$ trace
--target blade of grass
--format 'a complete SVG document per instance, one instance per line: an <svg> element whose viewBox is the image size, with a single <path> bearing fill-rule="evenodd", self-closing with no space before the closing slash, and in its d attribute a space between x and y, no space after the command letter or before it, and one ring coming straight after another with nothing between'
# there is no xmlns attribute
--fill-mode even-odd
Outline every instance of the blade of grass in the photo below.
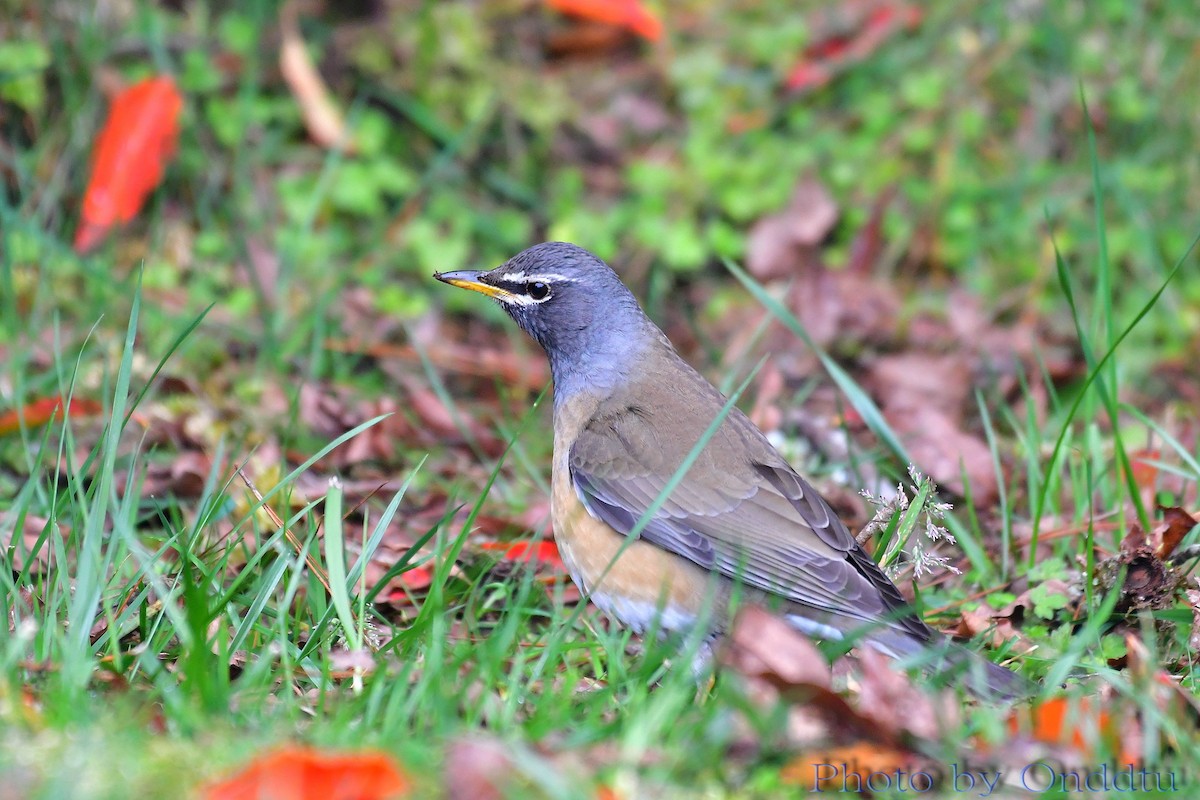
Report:
<svg viewBox="0 0 1200 800"><path fill-rule="evenodd" d="M1061 426L1049 459L1051 466L1057 464L1062 456L1064 444L1071 429L1071 424L1089 388L1099 377L1099 370L1113 358L1119 346L1156 304L1200 242L1200 234L1197 234L1154 292L1115 339L1101 358L1089 370L1088 375L1068 410ZM1034 502L1030 551L1032 564L1037 552L1037 545L1042 515L1047 501L1048 491L1051 481L1047 479L1042 481ZM1061 256L1055 247L1056 261L1061 263ZM1059 268L1065 271L1065 264ZM1066 284L1069 288L1069 279Z"/></svg>
<svg viewBox="0 0 1200 800"><path fill-rule="evenodd" d="M100 448L102 460L93 483L92 502L84 506L84 526L79 542L74 594L68 604L67 617L69 625L67 642L68 648L63 660L64 683L74 692L82 692L89 681L94 667L90 644L90 633L100 602L106 568L103 543L117 455L125 418L125 410L129 394L134 350L141 304L141 275L140 271L125 336L123 352L112 393L112 406Z"/></svg>
<svg viewBox="0 0 1200 800"><path fill-rule="evenodd" d="M346 571L343 536L342 505L343 492L340 481L336 477L330 479L324 505L324 547L331 599L337 613L343 634L351 650L361 649L361 639L351 607Z"/></svg>

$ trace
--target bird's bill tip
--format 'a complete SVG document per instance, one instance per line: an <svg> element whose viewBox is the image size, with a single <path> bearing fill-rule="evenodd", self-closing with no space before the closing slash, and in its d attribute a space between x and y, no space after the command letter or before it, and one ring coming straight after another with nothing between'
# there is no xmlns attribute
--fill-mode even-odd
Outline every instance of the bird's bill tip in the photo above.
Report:
<svg viewBox="0 0 1200 800"><path fill-rule="evenodd" d="M487 296L502 299L511 296L510 292L481 281L482 272L473 270L462 270L449 272L434 273L435 278L456 287L478 292Z"/></svg>

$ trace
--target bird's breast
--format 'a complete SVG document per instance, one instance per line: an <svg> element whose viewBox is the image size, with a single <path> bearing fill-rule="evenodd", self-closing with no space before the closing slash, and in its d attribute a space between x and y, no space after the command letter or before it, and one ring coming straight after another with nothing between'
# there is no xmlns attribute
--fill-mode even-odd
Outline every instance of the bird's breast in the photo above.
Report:
<svg viewBox="0 0 1200 800"><path fill-rule="evenodd" d="M722 625L722 603L727 601L722 581L711 573L684 559L643 540L627 541L627 537L591 515L575 490L568 467L569 450L556 443L552 480L551 508L554 536L563 561L578 587L597 607L621 623L639 632L647 630L656 619L663 630L685 630L691 628L699 615L711 613L715 628Z"/></svg>

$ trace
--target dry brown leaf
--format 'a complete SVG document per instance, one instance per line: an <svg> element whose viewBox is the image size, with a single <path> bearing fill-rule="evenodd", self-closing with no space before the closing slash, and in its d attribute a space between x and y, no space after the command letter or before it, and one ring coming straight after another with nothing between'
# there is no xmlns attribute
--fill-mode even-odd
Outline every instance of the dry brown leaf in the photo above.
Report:
<svg viewBox="0 0 1200 800"><path fill-rule="evenodd" d="M930 408L939 410L956 423L961 420L966 403L971 394L971 374L966 355L961 352L938 354L921 351L907 351L879 357L872 363L865 381L868 389L880 399L883 410L896 412Z"/></svg>
<svg viewBox="0 0 1200 800"><path fill-rule="evenodd" d="M984 605L972 610L963 610L954 632L959 637L972 638L986 632L990 633L986 643L993 649L1011 645L1014 651L1020 653L1029 652L1034 646L1014 627L1011 616L1004 616Z"/></svg>
<svg viewBox="0 0 1200 800"><path fill-rule="evenodd" d="M1156 556L1164 561L1169 559L1186 535L1198 524L1198 520L1181 507L1168 507L1160 506L1159 509L1163 516L1163 522L1152 531L1151 538L1151 544L1154 548Z"/></svg>
<svg viewBox="0 0 1200 800"><path fill-rule="evenodd" d="M818 261L816 248L832 229L839 217L839 211L836 203L824 185L812 178L804 178L797 186L788 205L781 211L762 218L751 228L746 249L746 266L750 273L761 280L771 280L791 275L804 266Z"/></svg>
<svg viewBox="0 0 1200 800"><path fill-rule="evenodd" d="M866 223L857 231L851 244L846 266L846 270L851 273L865 276L870 274L884 252L884 243L882 233L883 215L895 194L895 187L888 187L875 200L872 206L871 214Z"/></svg>
<svg viewBox="0 0 1200 800"><path fill-rule="evenodd" d="M797 632L780 618L757 606L747 606L738 613L728 638L726 664L743 675L756 678L770 676L773 683L792 686L809 685L830 689L830 668L828 662L807 637Z"/></svg>
<svg viewBox="0 0 1200 800"><path fill-rule="evenodd" d="M914 463L940 486L959 495L964 495L968 482L975 504L983 506L993 503L998 494L998 485L990 449L982 439L966 432L945 414L936 409L916 407L894 412L885 411L885 415L895 431L904 443ZM965 471L966 483L962 480Z"/></svg>
<svg viewBox="0 0 1200 800"><path fill-rule="evenodd" d="M445 759L445 787L448 800L502 800L509 795L507 789L513 779L513 763L507 748L501 741L493 737L474 736L455 740L449 745Z"/></svg>
<svg viewBox="0 0 1200 800"><path fill-rule="evenodd" d="M876 344L893 343L897 335L897 318L900 305L897 286L850 270L829 270L818 262L798 274L785 301L816 343L826 346L839 342ZM782 352L795 347L794 338L789 338L787 344L780 343L775 346Z"/></svg>
<svg viewBox="0 0 1200 800"><path fill-rule="evenodd" d="M788 709L787 737L792 746L803 747L856 740L868 734L868 727L844 699L832 692L829 665L810 640L764 609L748 605L740 611L720 652L721 662L743 676L751 699L764 708L776 706L785 697L792 701ZM757 738L746 729L741 749L754 750L757 746Z"/></svg>
<svg viewBox="0 0 1200 800"><path fill-rule="evenodd" d="M830 671L825 659L809 640L778 617L751 605L739 613L721 656L724 663L744 676L752 699L768 708L788 701L787 742L798 750L781 772L785 782L813 791L840 791L843 787L851 791L884 789L880 775L902 769L910 773L929 764L902 743L911 736L926 737L939 736L944 726L954 724L954 711L948 696L940 703L922 694L902 675L892 670L878 653L865 653L857 709L831 690ZM933 787L935 769L917 788L928 790ZM742 741L737 748L753 752L754 742ZM875 783L866 783L873 774Z"/></svg>
<svg viewBox="0 0 1200 800"><path fill-rule="evenodd" d="M872 648L863 648L859 654L861 677L858 705L888 736L899 737L903 734L909 734L929 740L938 740L944 731L957 725L957 705L950 692L932 696L919 689L907 676L892 668L890 660Z"/></svg>
<svg viewBox="0 0 1200 800"><path fill-rule="evenodd" d="M69 533L61 525L46 518L27 513L20 523L20 531L18 532L18 514L13 511L0 513L0 548L7 550L13 569L22 571L31 565L28 557L45 531L48 535L37 552L34 562L36 566L35 571L44 572L54 564L54 544L51 537L65 538Z"/></svg>
<svg viewBox="0 0 1200 800"><path fill-rule="evenodd" d="M213 460L208 454L198 450L184 450L174 454L169 462L149 464L142 479L141 491L145 496L154 497L172 496L186 498L198 498L202 494L207 481L213 469ZM129 474L123 473L117 476L118 492L124 494Z"/></svg>
<svg viewBox="0 0 1200 800"><path fill-rule="evenodd" d="M280 12L281 39L279 65L282 76L300 107L306 128L314 141L322 147L352 152L354 147L343 116L331 97L329 90L313 63L299 29L297 3L293 0L284 5Z"/></svg>
<svg viewBox="0 0 1200 800"><path fill-rule="evenodd" d="M885 356L875 361L865 381L872 394L879 399L884 415L905 444L914 463L942 486L961 496L966 490L962 475L965 471L973 498L979 505L987 505L996 498L998 487L991 451L981 438L964 430L963 420L972 392L971 372L966 356L961 353L939 355L921 351L909 351Z"/></svg>

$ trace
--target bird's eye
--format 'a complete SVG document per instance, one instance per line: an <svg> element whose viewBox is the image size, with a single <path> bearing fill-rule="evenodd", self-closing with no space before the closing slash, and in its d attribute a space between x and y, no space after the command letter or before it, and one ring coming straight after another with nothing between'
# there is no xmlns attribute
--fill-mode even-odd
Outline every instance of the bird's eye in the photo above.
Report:
<svg viewBox="0 0 1200 800"><path fill-rule="evenodd" d="M527 289L527 293L534 301L541 301L547 299L550 295L550 287L544 282L537 281L528 285Z"/></svg>

